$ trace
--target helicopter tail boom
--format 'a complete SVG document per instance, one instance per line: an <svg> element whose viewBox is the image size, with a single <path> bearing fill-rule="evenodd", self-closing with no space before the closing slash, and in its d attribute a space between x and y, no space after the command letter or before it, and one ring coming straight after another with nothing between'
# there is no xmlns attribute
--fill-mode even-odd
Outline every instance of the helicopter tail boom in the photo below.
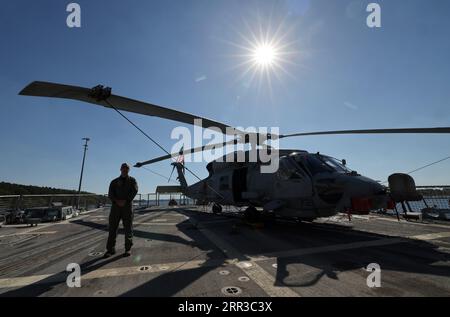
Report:
<svg viewBox="0 0 450 317"><path fill-rule="evenodd" d="M176 168L178 176L177 178L180 183L182 193L186 193L187 188L188 186L187 182L185 178L184 171L184 166L182 163L178 162L175 162L171 164Z"/></svg>

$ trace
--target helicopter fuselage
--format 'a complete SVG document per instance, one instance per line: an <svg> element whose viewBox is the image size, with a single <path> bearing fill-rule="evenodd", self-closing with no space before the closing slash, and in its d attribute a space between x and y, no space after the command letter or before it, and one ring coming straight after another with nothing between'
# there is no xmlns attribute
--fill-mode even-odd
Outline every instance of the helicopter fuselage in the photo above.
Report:
<svg viewBox="0 0 450 317"><path fill-rule="evenodd" d="M350 170L341 162L331 157L317 153L313 154L303 151L280 151L279 166L277 173L261 173L260 162L236 162L214 161L208 164L209 176L205 179L186 187L185 194L189 197L204 202L212 202L220 205L247 206L259 207L268 212L272 212L281 217L290 217L306 219L312 219L320 217L328 217L340 212L367 212L373 209L385 208L388 203L388 198L385 187L373 180Z"/></svg>

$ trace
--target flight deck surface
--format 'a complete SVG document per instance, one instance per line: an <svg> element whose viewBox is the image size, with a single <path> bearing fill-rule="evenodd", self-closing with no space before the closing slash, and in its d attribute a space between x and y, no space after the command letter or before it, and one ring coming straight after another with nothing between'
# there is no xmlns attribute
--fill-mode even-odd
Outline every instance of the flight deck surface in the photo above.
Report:
<svg viewBox="0 0 450 317"><path fill-rule="evenodd" d="M204 207L153 207L146 210L136 211L134 221L134 245L131 257L123 257L123 231L119 232L117 240L117 254L107 259L102 259L107 237L108 208L103 208L67 221L28 227L21 225L0 228L0 296L221 296L228 297L251 296L450 296L450 226L444 223L399 222L394 218L376 215L354 216L350 223L345 215L321 219L311 223L278 222L266 227L250 226L238 218L203 212ZM71 262L81 266L81 287L67 287L66 280L70 273L65 270ZM365 269L372 263L379 264L381 271L381 287L367 287L367 277L372 273Z"/></svg>

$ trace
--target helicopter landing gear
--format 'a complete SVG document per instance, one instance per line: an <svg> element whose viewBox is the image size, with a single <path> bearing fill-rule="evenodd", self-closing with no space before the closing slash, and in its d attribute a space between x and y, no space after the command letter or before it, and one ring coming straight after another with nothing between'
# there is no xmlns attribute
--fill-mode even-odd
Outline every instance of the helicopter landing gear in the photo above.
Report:
<svg viewBox="0 0 450 317"><path fill-rule="evenodd" d="M244 216L245 220L251 223L255 223L259 221L260 221L261 217L260 218L260 213L255 207L251 206L249 206L244 212Z"/></svg>
<svg viewBox="0 0 450 317"><path fill-rule="evenodd" d="M263 212L261 216L262 216L263 222L265 227L269 227L275 225L277 220L275 212L271 211L269 212L265 211L267 212Z"/></svg>
<svg viewBox="0 0 450 317"><path fill-rule="evenodd" d="M212 207L212 210L214 214L218 214L222 212L222 206L216 203L214 203Z"/></svg>

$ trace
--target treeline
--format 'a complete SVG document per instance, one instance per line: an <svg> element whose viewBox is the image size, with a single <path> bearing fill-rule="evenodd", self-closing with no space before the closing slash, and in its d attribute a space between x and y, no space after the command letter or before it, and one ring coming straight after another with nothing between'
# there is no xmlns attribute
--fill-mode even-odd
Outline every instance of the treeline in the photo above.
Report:
<svg viewBox="0 0 450 317"><path fill-rule="evenodd" d="M29 195L52 194L74 194L78 192L74 190L61 189L57 188L28 185L17 184L5 182L0 182L0 195ZM92 193L86 192L81 192L84 194L90 194Z"/></svg>

